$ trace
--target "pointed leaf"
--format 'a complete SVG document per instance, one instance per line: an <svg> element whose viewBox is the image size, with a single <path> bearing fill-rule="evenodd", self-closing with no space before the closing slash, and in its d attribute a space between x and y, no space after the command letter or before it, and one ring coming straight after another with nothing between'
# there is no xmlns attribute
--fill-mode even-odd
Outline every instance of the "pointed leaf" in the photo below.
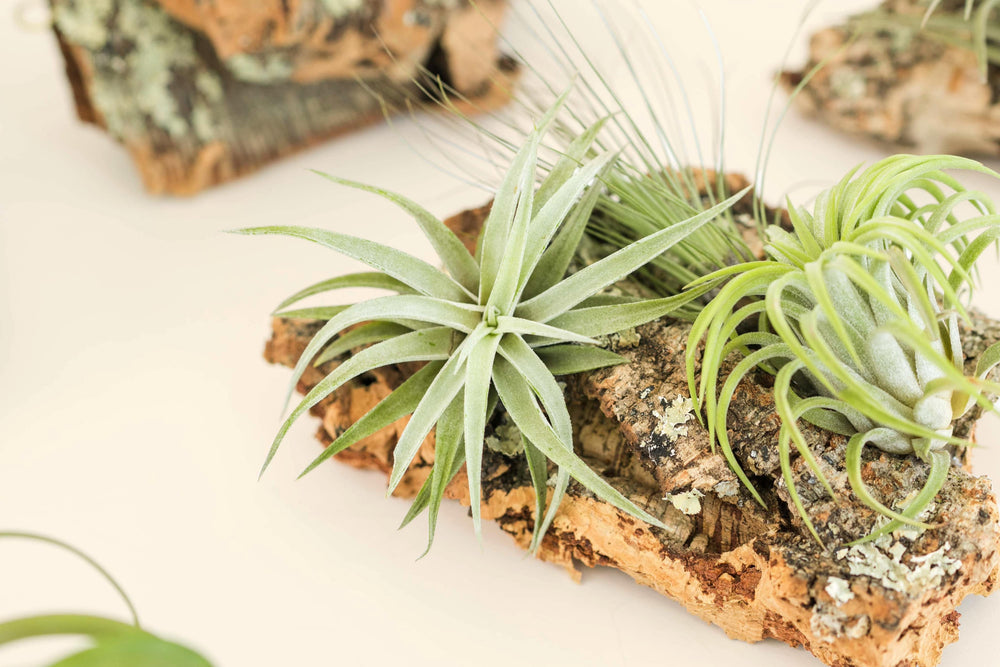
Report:
<svg viewBox="0 0 1000 667"><path fill-rule="evenodd" d="M465 246L458 238L442 221L415 202L401 195L376 187L332 176L315 170L315 173L338 184L376 194L393 203L411 215L418 224L425 236L430 242L445 268L455 280L471 293L478 291L479 274L479 266Z"/></svg>
<svg viewBox="0 0 1000 667"><path fill-rule="evenodd" d="M331 340L345 328L368 321L407 322L412 319L445 326L458 331L469 332L480 322L481 316L478 310L470 306L464 306L423 296L404 295L377 298L351 306L330 319L312 338L296 363L287 393L283 413L287 407L296 386L310 363Z"/></svg>
<svg viewBox="0 0 1000 667"><path fill-rule="evenodd" d="M387 495L392 493L399 484L424 441L444 411L462 388L465 379L464 365L459 363L456 354L452 354L447 359L446 363L436 375L412 415L397 443L393 452L393 467L389 481Z"/></svg>
<svg viewBox="0 0 1000 667"><path fill-rule="evenodd" d="M587 345L564 344L538 348L535 352L553 376L567 375L580 373L606 367L629 363L628 359L611 351L598 347Z"/></svg>
<svg viewBox="0 0 1000 667"><path fill-rule="evenodd" d="M470 497L470 507L476 536L481 540L481 490L482 458L485 428L488 417L487 410L491 381L491 376L497 349L502 337L498 334L490 334L477 342L470 353L465 377L464 416L465 454Z"/></svg>
<svg viewBox="0 0 1000 667"><path fill-rule="evenodd" d="M648 300L627 304L581 308L569 311L550 320L550 325L584 336L600 336L629 329L663 317L698 298L708 291L709 285L687 290L676 296Z"/></svg>
<svg viewBox="0 0 1000 667"><path fill-rule="evenodd" d="M620 280L665 251L725 211L743 196L748 188L719 204L683 222L676 224L644 238L581 270L535 297L519 305L515 311L516 316L540 322L546 322L565 312L602 289Z"/></svg>
<svg viewBox="0 0 1000 667"><path fill-rule="evenodd" d="M365 239L326 230L292 226L271 226L238 230L237 233L248 235L280 235L303 239L325 246L366 264L402 282L424 295L460 302L472 302L474 297L451 278L426 262L394 248Z"/></svg>
<svg viewBox="0 0 1000 667"><path fill-rule="evenodd" d="M341 276L316 283L294 294L283 301L275 308L275 312L279 311L310 296L340 289L349 288L371 288L388 290L403 294L414 293L414 291L403 282L379 272L360 272Z"/></svg>
<svg viewBox="0 0 1000 667"><path fill-rule="evenodd" d="M666 527L662 522L641 509L606 482L563 443L543 417L540 408L532 396L524 390L523 380L508 362L498 359L494 371L494 382L502 402L515 423L524 435L548 458L560 466L566 468L569 474L601 499L630 514L654 526L665 529Z"/></svg>
<svg viewBox="0 0 1000 667"><path fill-rule="evenodd" d="M261 475L266 470L291 425L303 414L349 380L371 370L389 365L415 361L430 361L447 359L451 352L452 333L447 327L417 331L380 343L372 347L367 348L338 366L312 389L292 412L281 426L274 440L261 470Z"/></svg>
<svg viewBox="0 0 1000 667"><path fill-rule="evenodd" d="M355 348L390 339L411 332L408 327L391 322L383 322L379 321L366 324L345 332L323 350L313 363L317 367Z"/></svg>
<svg viewBox="0 0 1000 667"><path fill-rule="evenodd" d="M415 373L353 424L331 443L324 450L300 475L300 478L314 469L323 462L413 412L426 392L434 378L444 365L442 361L432 361Z"/></svg>

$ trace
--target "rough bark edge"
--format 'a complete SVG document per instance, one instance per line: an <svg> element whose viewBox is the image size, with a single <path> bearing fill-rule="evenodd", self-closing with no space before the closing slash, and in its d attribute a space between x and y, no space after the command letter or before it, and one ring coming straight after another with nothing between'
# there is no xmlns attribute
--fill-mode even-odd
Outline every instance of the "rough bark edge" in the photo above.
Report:
<svg viewBox="0 0 1000 667"><path fill-rule="evenodd" d="M422 61L402 65L390 60L384 72L372 63L342 78L302 77L296 70L279 76L266 69L292 47L251 54L227 54L250 59L253 77L238 75L213 49L213 43L205 35L183 23L152 0L110 0L116 9L106 17L96 10L87 15L88 22L97 18L110 22L99 40L73 22L53 22L53 31L63 59L78 118L102 128L126 146L149 193L186 196L248 174L276 160L338 136L384 120L383 97L392 109L437 109L437 103L423 95L412 81L418 65L434 66L447 83L456 80L470 88L459 88L455 105L465 113L485 112L506 104L520 72L512 60L497 53L495 40L476 49L455 37L456 30L473 22L475 10L465 7L447 10L438 5ZM147 74L130 83L130 56L142 51L133 35L115 32L122 7L141 17L128 20L151 34L166 35L177 43L164 51L175 55L150 57L168 82L152 92L157 99L148 101ZM86 13L84 0L50 0L55 11ZM502 14L505 0L487 0L491 20ZM177 111L159 119L150 109L164 110L161 93ZM488 71L482 63L463 64L487 54L497 57ZM371 34L365 43L368 50L389 36ZM275 109L281 109L281 122L274 121ZM414 6L423 0L406 0Z"/></svg>
<svg viewBox="0 0 1000 667"><path fill-rule="evenodd" d="M903 24L893 30L858 32L851 43L852 29L846 25L822 29L811 37L807 62L801 70L781 72L780 82L790 93L815 66L826 63L792 101L799 110L841 131L919 152L989 156L1000 155L1000 112L997 68L991 65L988 80L983 79L976 56L971 50L945 44ZM890 0L884 4L896 11L904 11L910 0L902 2Z"/></svg>

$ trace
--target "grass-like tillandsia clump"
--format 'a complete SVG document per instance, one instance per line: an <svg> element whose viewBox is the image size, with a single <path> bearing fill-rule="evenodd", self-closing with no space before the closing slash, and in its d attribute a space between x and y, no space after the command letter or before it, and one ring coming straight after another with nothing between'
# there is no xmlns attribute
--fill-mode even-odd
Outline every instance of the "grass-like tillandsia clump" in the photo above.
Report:
<svg viewBox="0 0 1000 667"><path fill-rule="evenodd" d="M445 487L466 464L475 530L480 531L481 468L486 425L499 401L522 434L525 456L538 500L532 548L536 550L572 477L602 499L654 525L663 526L613 488L574 453L571 424L563 393L554 377L622 363L622 357L595 346L595 338L657 319L705 292L698 288L677 296L643 300L601 295L602 290L622 279L710 221L740 197L743 192L681 223L643 238L574 273L566 274L615 155L608 152L588 160L595 133L583 133L550 170L536 190L539 142L560 106L556 104L530 135L500 185L474 254L439 220L411 200L370 187L332 179L382 195L411 214L438 253L446 272L393 248L339 233L296 227L269 227L241 230L247 234L277 234L310 240L371 265L377 272L333 279L298 292L280 307L287 307L305 296L350 285L377 287L398 293L348 306L282 312L278 315L328 319L302 353L290 383L293 389L310 363L321 364L355 347L375 343L336 366L311 390L280 427L263 467L269 464L292 422L343 384L372 369L410 361L427 364L336 439L307 470L405 415L412 415L394 449L389 493L398 485L425 438L436 425L434 467L404 523L428 508L431 540ZM548 459L558 466L553 498L546 513Z"/></svg>
<svg viewBox="0 0 1000 667"><path fill-rule="evenodd" d="M88 563L117 591L129 610L131 622L127 623L93 615L73 614L51 614L14 619L0 623L0 647L19 641L49 637L77 636L88 638L92 644L81 651L56 661L50 667L107 667L118 666L139 667L212 667L205 658L188 648L155 636L141 627L134 605L119 584L105 569L84 553L65 543L46 536L21 532L0 532L0 539L11 538L34 541L52 545L68 551Z"/></svg>
<svg viewBox="0 0 1000 667"><path fill-rule="evenodd" d="M1000 343L985 352L973 377L965 376L959 318L969 319L960 292L973 287L974 262L1000 236L1000 219L986 196L966 190L942 169L963 169L996 175L974 161L955 157L898 155L879 162L858 174L856 170L818 197L811 211L788 206L793 230L769 227L766 260L736 265L696 280L692 286L723 285L695 322L686 354L692 399L704 408L711 440L718 443L729 464L758 500L762 500L733 454L727 432L728 409L740 381L755 368L774 373L774 399L781 421L778 448L783 477L794 505L814 537L820 539L799 498L791 472L790 455L792 445L832 496L833 492L798 425L800 418L850 438L846 450L846 467L852 489L861 501L892 520L873 535L890 532L905 524L925 527L917 518L942 487L950 466L950 447L971 444L953 435L953 422L976 404L993 409L985 393L998 387L984 378L1000 358ZM899 512L884 505L867 490L861 476L861 453L867 444L895 454L914 454L930 464L928 481L915 499ZM724 360L735 351L744 356L724 381L720 374ZM695 372L700 341L705 340L700 375ZM960 216L963 207L973 214ZM930 203L917 203L923 195Z"/></svg>

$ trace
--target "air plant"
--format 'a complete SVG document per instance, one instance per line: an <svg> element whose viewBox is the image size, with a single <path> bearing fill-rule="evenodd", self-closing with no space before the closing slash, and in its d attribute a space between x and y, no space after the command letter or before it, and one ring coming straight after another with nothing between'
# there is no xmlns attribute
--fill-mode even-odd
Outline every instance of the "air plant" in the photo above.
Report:
<svg viewBox="0 0 1000 667"><path fill-rule="evenodd" d="M604 290L684 239L728 208L743 192L566 276L567 271L616 154L608 152L588 160L596 130L583 133L556 162L535 191L539 145L563 100L548 112L519 151L500 186L473 253L437 218L407 198L339 178L333 181L381 195L411 214L438 254L446 272L391 247L333 232L297 227L268 227L240 230L245 234L276 234L309 240L371 265L377 272L333 279L305 289L281 304L284 309L306 296L350 285L377 287L397 293L352 305L279 312L284 317L315 317L328 320L307 345L293 373L292 389L310 363L321 365L352 348L375 343L333 367L282 423L264 463L266 469L291 425L308 410L352 378L379 367L406 362L427 363L328 446L305 472L369 435L407 415L411 416L394 449L388 492L396 488L425 438L436 427L434 468L403 523L429 509L429 548L445 487L466 464L475 532L480 532L481 471L486 424L500 402L523 436L524 453L536 493L535 527L531 549L537 549L572 478L609 503L656 526L663 526L606 482L574 453L570 417L556 376L622 363L624 358L596 346L595 338L654 320L702 295L699 289L666 298L639 300L602 294ZM546 458L558 466L553 496L546 513L548 472Z"/></svg>
<svg viewBox="0 0 1000 667"><path fill-rule="evenodd" d="M107 571L91 558L71 545L43 535L20 532L0 532L0 539L7 538L25 539L52 545L68 551L85 561L107 580L123 600L129 611L131 622L126 623L98 616L75 614L54 614L16 619L0 623L0 646L23 640L43 637L72 636L88 637L94 645L72 655L59 660L51 667L106 667L112 665L127 665L131 667L212 667L207 660L188 648L159 638L141 627L135 607L120 585Z"/></svg>
<svg viewBox="0 0 1000 667"><path fill-rule="evenodd" d="M723 269L693 282L692 287L721 286L720 290L694 323L686 354L691 395L698 409L703 406L711 441L718 444L733 470L758 501L763 501L732 452L727 431L729 405L742 379L757 368L774 374L774 400L781 424L777 445L783 477L793 504L810 532L820 539L800 500L791 473L790 454L792 445L832 497L833 491L798 427L800 418L848 438L845 463L852 490L863 503L891 520L868 538L908 525L927 527L917 519L943 485L950 466L949 448L971 444L953 434L953 422L975 405L993 409L985 393L998 388L984 377L1000 359L1000 343L983 354L974 377L965 376L959 319L969 320L959 294L973 286L975 260L1000 236L1000 220L987 196L966 190L942 169L959 169L997 175L973 161L956 157L899 155L882 160L859 174L856 169L818 197L811 211L788 206L793 231L768 227L767 259ZM866 488L861 476L861 453L868 444L897 455L915 455L930 464L929 478L915 499L899 512L884 505ZM743 355L723 383L719 373L731 352ZM698 345L705 340L700 375L696 371ZM963 207L973 214L960 218Z"/></svg>

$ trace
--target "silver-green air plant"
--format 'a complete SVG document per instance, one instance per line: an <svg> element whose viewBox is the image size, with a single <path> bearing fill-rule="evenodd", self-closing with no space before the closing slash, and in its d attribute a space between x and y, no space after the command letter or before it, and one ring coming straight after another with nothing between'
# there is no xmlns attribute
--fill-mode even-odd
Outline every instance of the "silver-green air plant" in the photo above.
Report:
<svg viewBox="0 0 1000 667"><path fill-rule="evenodd" d="M263 467L269 464L291 425L300 416L351 379L379 367L408 362L427 363L331 443L307 470L402 417L411 416L394 449L388 492L397 487L425 438L436 425L433 469L403 524L428 508L431 541L445 487L466 464L474 528L480 533L481 473L486 426L499 402L521 434L537 500L532 548L536 550L572 477L605 501L658 527L663 525L623 496L574 453L570 418L557 376L623 363L621 356L595 346L595 338L657 319L703 293L697 290L667 298L638 300L601 293L711 220L743 193L685 221L629 245L576 272L566 275L615 154L610 152L588 160L594 133L586 133L569 147L535 190L539 144L559 105L553 107L518 152L500 186L473 253L437 218L407 198L337 178L337 183L374 192L397 204L412 216L440 258L444 271L394 248L339 233L299 227L267 227L241 230L246 234L278 234L315 242L372 266L377 272L340 277L309 287L282 303L282 309L307 296L346 286L369 286L397 293L348 306L280 312L284 316L328 319L306 347L292 375L293 389L309 364L323 365L351 349L374 343L333 367L290 414L279 429ZM549 460L558 466L552 499L546 511Z"/></svg>
<svg viewBox="0 0 1000 667"><path fill-rule="evenodd" d="M799 426L800 419L848 437L845 465L852 489L860 501L891 520L868 537L891 532L904 524L927 527L917 519L942 487L950 466L950 449L971 444L953 434L953 423L975 404L993 409L985 393L998 387L984 378L1000 357L1000 344L983 353L974 376L965 376L960 321L969 319L960 295L974 286L974 262L1000 235L1000 220L987 196L965 189L943 170L956 168L994 175L976 162L956 157L899 155L882 160L858 174L857 168L817 198L812 209L788 207L792 231L773 226L767 229L766 259L726 268L695 281L693 287L722 286L694 324L686 353L691 394L699 411L704 408L710 440L719 446L731 467L758 501L764 502L733 454L727 431L729 407L741 381L757 368L774 374L774 402L781 421L778 444L780 465L791 500L809 531L820 539L800 500L791 471L792 446L833 498L833 492ZM865 487L861 472L862 451L868 444L896 455L914 455L930 464L929 477L916 498L900 511L886 506ZM724 361L734 352L742 357L726 378L720 377ZM700 373L696 372L699 343L705 341Z"/></svg>

